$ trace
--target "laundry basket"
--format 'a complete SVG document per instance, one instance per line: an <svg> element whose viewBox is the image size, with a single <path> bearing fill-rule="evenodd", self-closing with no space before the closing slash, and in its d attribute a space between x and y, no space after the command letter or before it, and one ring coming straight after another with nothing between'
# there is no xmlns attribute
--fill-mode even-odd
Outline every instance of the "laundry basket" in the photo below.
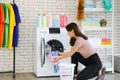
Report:
<svg viewBox="0 0 120 80"><path fill-rule="evenodd" d="M60 76L60 80L73 80L74 72L74 70L75 64L61 63L59 64Z"/></svg>

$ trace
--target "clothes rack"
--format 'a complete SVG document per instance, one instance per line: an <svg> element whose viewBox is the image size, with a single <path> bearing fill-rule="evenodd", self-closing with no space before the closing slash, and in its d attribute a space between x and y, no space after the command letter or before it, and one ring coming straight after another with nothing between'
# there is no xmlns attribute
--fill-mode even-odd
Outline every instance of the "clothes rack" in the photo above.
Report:
<svg viewBox="0 0 120 80"><path fill-rule="evenodd" d="M8 71L0 72L1 73L13 73L13 78L15 78L15 45L13 48L13 71ZM15 3L15 0L13 0L13 3Z"/></svg>

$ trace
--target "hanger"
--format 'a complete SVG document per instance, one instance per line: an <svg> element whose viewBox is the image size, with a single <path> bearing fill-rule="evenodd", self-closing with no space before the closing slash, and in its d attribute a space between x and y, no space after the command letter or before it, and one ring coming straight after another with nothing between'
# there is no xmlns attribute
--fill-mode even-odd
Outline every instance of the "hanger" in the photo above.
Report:
<svg viewBox="0 0 120 80"><path fill-rule="evenodd" d="M15 0L13 0L13 3L15 3Z"/></svg>

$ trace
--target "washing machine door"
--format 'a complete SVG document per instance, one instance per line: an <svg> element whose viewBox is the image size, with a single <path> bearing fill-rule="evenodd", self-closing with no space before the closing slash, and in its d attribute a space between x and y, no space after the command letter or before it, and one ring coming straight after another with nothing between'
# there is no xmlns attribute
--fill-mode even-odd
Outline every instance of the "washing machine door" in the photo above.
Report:
<svg viewBox="0 0 120 80"><path fill-rule="evenodd" d="M46 43L51 46L51 51L56 51L63 52L64 51L64 47L62 43L58 40L57 39L54 39L50 40Z"/></svg>

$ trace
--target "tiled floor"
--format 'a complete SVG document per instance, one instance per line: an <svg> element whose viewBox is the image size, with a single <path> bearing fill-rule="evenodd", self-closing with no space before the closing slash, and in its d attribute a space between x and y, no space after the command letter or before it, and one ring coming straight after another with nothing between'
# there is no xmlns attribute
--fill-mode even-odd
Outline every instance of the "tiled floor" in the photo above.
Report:
<svg viewBox="0 0 120 80"><path fill-rule="evenodd" d="M12 75L13 74L9 74L3 73L5 74L0 74L0 80L60 80L60 78L58 77L54 77L40 78L36 78L34 74L32 73L25 73L21 74L23 73L16 74L16 78L14 79ZM120 80L120 73L116 73L112 74L113 73L107 73L104 80ZM92 80L96 80L94 79L89 79Z"/></svg>

